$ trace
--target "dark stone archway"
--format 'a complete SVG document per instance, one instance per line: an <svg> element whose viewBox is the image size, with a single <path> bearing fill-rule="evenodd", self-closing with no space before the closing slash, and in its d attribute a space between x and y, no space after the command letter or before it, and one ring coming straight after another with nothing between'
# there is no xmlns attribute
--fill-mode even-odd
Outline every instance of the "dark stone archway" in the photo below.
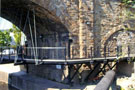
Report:
<svg viewBox="0 0 135 90"><path fill-rule="evenodd" d="M22 31L23 29L25 24L28 11L30 12L30 15L29 15L32 26L33 26L33 10L35 11L36 19L36 23L37 31L38 35L43 34L61 33L68 33L68 31L66 27L62 24L58 17L55 16L51 14L49 10L47 10L40 6L34 3L29 0L2 0L1 3L1 17L2 17L10 21L20 28ZM28 29L29 31L28 23L26 26L26 29L24 33L25 33L27 37L29 33Z"/></svg>
<svg viewBox="0 0 135 90"><path fill-rule="evenodd" d="M119 45L125 47L123 46L128 47L124 45L130 45L134 43L135 43L135 38L134 40L135 35L135 31L133 30L127 30L121 29L119 30L118 30L110 35L107 39L104 44L104 49L106 47L112 50L109 51L113 51L110 53L114 54L115 57L116 55L115 51L116 52L117 45L118 47Z"/></svg>
<svg viewBox="0 0 135 90"><path fill-rule="evenodd" d="M128 55L128 46L130 49L130 53L131 55L135 53L134 48L135 50L135 31L133 30L127 30L121 29L119 30L118 30L112 34L110 36L106 41L104 44L104 47L105 45L108 49L109 47L110 52L110 56L117 56L117 52L115 51L120 50L121 56L121 57L127 55ZM134 74L134 63L120 62L117 66L117 73L120 74L125 75L130 77L130 75L131 77L133 72ZM132 61L132 58L131 59Z"/></svg>
<svg viewBox="0 0 135 90"><path fill-rule="evenodd" d="M33 14L35 12L36 21L37 35L38 46L42 47L49 46L55 46L59 47L61 46L65 46L69 36L69 32L67 28L63 25L59 19L59 18L54 15L48 10L42 7L41 6L34 3L29 0L1 0L1 17L2 17L8 20L14 24L24 32L28 40L29 46L32 46L31 41L29 26L27 18L28 13L29 11L29 16L32 28L33 33L34 31ZM56 66L41 66L29 65L29 73L33 75L34 75L51 79L56 80L60 82L61 82L62 74L63 71L62 70L58 70L57 71ZM56 78L55 73L55 72L59 72L58 76ZM43 38L41 39L40 37L42 34ZM23 70L25 70L25 67L21 68ZM25 24L26 24L26 28L24 29ZM35 37L34 35L33 38ZM34 12L33 11L34 9Z"/></svg>

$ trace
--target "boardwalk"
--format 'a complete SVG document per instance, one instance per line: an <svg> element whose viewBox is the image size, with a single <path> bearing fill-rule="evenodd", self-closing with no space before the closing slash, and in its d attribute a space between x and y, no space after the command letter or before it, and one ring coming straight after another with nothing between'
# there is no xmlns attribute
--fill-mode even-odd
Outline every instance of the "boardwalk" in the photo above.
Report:
<svg viewBox="0 0 135 90"><path fill-rule="evenodd" d="M47 64L52 64L53 66L53 64L57 65L61 64L59 65L68 64L79 64L84 63L97 62L101 62L101 63L105 61L111 62L122 61L126 61L130 59L132 61L134 61L135 55L135 54L131 54L131 55L128 56L128 55L117 57L108 57L104 58L106 57L99 58L101 57L97 58L91 58L83 59L85 58L73 59L66 59L68 60L64 59L36 59L36 61L40 62L38 63ZM3 63L9 63L9 62L13 63L15 60L16 56L13 55L9 57L8 55L4 55L4 56L1 57L3 58L0 58L1 59L4 59L0 62ZM35 64L35 59L33 58L34 59L26 58L28 57L22 58L21 56L17 58L17 61L22 61L28 64Z"/></svg>

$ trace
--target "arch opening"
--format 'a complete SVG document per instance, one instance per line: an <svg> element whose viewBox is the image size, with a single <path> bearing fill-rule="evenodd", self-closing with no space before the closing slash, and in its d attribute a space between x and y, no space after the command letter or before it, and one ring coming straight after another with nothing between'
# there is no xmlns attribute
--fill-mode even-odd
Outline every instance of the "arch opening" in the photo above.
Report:
<svg viewBox="0 0 135 90"><path fill-rule="evenodd" d="M134 51L135 38L134 40L135 36L135 31L133 30L126 30L123 29L119 30L115 32L108 38L104 44L105 47L104 48L106 47L108 50L108 47L112 55L110 56L116 56L117 52L116 52L118 47L119 47L121 54L125 55L128 54L128 47L130 47L130 54L134 53L133 49Z"/></svg>
<svg viewBox="0 0 135 90"><path fill-rule="evenodd" d="M56 16L52 14L54 12L51 12L48 10L42 7L41 6L34 3L29 0L10 0L4 1L6 0L1 0L1 17L2 17L10 21L11 22L23 31L26 36L28 40L28 47L30 47L32 46L32 42L30 32L29 22L27 21L30 21L31 29L33 33L33 39L35 38L34 33L34 20L33 16L35 15L36 26L36 32L37 46L40 47L65 47L69 39L69 32L68 30L63 23L61 23L60 19ZM35 65L27 65L29 66L29 70L28 71L32 74L39 76L46 75L45 73L51 73L46 71L48 71L49 70L45 70L40 66L36 67ZM41 54L46 54L46 56L53 58L61 58L62 55L62 53L53 50L52 52L43 53ZM49 66L45 68L51 70L57 67L54 66ZM38 71L42 71L42 74L38 73ZM61 55L55 55L56 53L61 54ZM29 19L27 18L28 14L29 12ZM51 77L49 76L42 76L45 77ZM34 42L35 44L35 39ZM52 57L55 56L57 57ZM60 73L61 75L61 70ZM34 68L34 72L33 70ZM35 14L34 13L35 11ZM53 75L53 72L52 73Z"/></svg>

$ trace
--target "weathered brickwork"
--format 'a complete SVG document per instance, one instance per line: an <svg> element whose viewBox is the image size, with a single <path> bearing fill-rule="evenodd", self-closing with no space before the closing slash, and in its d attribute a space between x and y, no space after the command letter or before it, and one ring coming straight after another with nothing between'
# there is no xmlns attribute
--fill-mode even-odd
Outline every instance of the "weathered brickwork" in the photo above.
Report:
<svg viewBox="0 0 135 90"><path fill-rule="evenodd" d="M49 9L52 13L53 14L60 19L61 22L66 26L69 31L69 38L73 40L73 42L71 46L71 58L78 58L89 57L90 50L89 50L92 45L93 47L93 4L92 0L47 0L41 0L41 2L38 2L38 0L32 0L45 8Z"/></svg>
<svg viewBox="0 0 135 90"><path fill-rule="evenodd" d="M120 39L118 38L127 38L128 36L121 36L119 37L119 34L121 33L117 31L124 31L125 29L125 27L131 29L131 31L129 29L129 32L133 32L131 28L135 27L133 24L130 24L131 21L127 21L129 20L126 17L126 13L125 15L126 11L125 13L126 8L125 8L120 4L122 3L115 0L109 0L111 1L103 0L95 0L94 11L95 11L94 18L95 16L94 21L94 34L95 38L94 36L95 45L93 46L97 47L95 46L99 47L98 46L101 48L104 48L105 46L110 48L111 50L113 46L115 49L117 45L115 44L118 43L119 40L120 42ZM113 42L115 42L114 37L118 40L117 41L116 43ZM132 40L132 44L134 42L133 38L129 38ZM125 39L125 42L128 42L128 39ZM102 53L99 54L102 55L103 55L103 51ZM109 45L110 43L110 46L107 46L107 44ZM115 50L113 47L113 51L115 51ZM126 33L128 33L127 31ZM130 36L132 35L128 35ZM97 52L96 53L97 55Z"/></svg>
<svg viewBox="0 0 135 90"><path fill-rule="evenodd" d="M124 15L124 10L126 10L123 6L122 8L121 2L117 0L47 0L42 0L42 2L48 2L48 3L41 5L44 7L50 10L55 16L59 18L61 22L65 25L69 32L69 38L73 40L73 42L71 45L71 58L89 58L90 56L90 47L94 47L94 55L98 57L99 56L103 56L104 52L103 53L103 49L105 46L108 47L111 53L110 55L116 55L115 50L116 52L116 47L120 42L123 46L125 43L130 43L132 39L132 42L135 42L134 38L135 36L134 30L125 31L125 27L132 28L130 27L134 28L135 27L133 24L129 23L129 21L125 19L126 17L125 13ZM123 53L126 49L127 51L127 48L123 48Z"/></svg>
<svg viewBox="0 0 135 90"><path fill-rule="evenodd" d="M94 47L95 51L95 56L101 56L103 53L104 52L100 53L99 54L100 50L95 50L98 48L96 47L103 48L104 48L105 45L110 37L116 32L120 30L125 28L125 25L128 25L130 29L131 26L134 27L133 25L130 26L128 22L126 22L125 17L126 17L124 13L125 8L123 7L122 6L120 1L116 0L109 0L111 1L105 0L62 0L40 0L40 2L37 0L31 0L46 8L51 11L54 16L55 16L65 25L69 32L69 38L74 40L71 46L71 58L86 58L90 57L90 47Z"/></svg>
<svg viewBox="0 0 135 90"><path fill-rule="evenodd" d="M94 54L97 57L103 56L104 52L103 51L104 46L112 48L110 49L113 55L117 53L114 53L114 52L120 40L120 44L130 43L130 41L135 42L134 37L135 39L135 33L133 28L135 28L135 21L134 19L130 20L127 20L126 16L124 11L127 9L120 4L122 3L118 0L29 0L27 1L31 1L35 4L29 4L28 7L32 7L33 6L36 12L36 16L41 18L37 18L38 41L38 46L42 47L49 46L66 46L67 41L72 38L73 42L71 43L70 50L71 58L88 58L92 57L90 55L91 51L90 50L93 46ZM48 77L50 79L54 79L57 81L65 80L64 79L60 77L63 77L62 70L57 70L55 66L48 66L48 68L45 66L30 66L30 73L36 75L44 77ZM45 54L50 57L55 56L57 56L54 58L57 58L62 57L57 55L57 53L61 53L62 52L53 51L51 54L47 53ZM29 46L31 46L30 36L28 30L26 30L27 35L26 33L28 40L29 38ZM60 73L57 75L58 79L54 78L55 76L55 70ZM43 39L39 38L40 35L43 35ZM65 68L64 67L65 71L69 69ZM130 29L127 31L126 27ZM11 16L13 22L14 21L15 21ZM33 18L30 17L32 22ZM69 75L68 74L66 71L66 75ZM51 29L53 29L52 31L51 33ZM50 32L50 34L46 33Z"/></svg>

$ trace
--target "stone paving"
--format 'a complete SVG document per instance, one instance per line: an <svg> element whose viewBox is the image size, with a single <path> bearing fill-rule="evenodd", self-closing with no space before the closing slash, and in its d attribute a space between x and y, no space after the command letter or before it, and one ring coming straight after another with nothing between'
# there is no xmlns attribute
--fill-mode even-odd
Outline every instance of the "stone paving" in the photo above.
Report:
<svg viewBox="0 0 135 90"><path fill-rule="evenodd" d="M95 87L95 85L75 85L72 87L68 85L56 82L41 78L35 76L29 75L22 71L20 71L20 67L19 66L15 66L12 64L8 64L4 65L0 65L0 81L11 84L12 86L17 88L21 90L23 89L24 90L93 90L91 89Z"/></svg>

